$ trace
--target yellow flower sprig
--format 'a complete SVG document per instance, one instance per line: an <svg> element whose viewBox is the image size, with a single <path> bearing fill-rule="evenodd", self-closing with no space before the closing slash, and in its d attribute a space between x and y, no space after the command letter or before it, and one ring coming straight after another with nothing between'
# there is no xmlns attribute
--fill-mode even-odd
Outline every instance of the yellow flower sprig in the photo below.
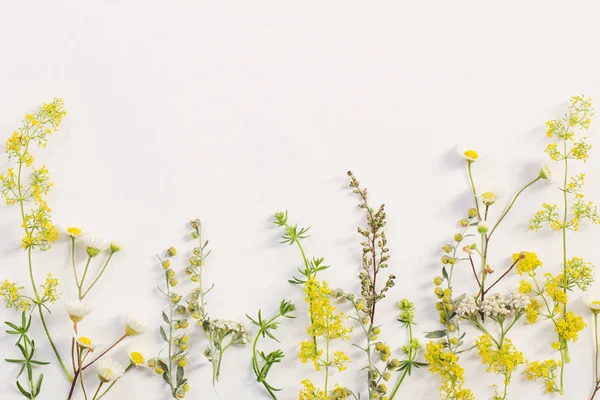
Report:
<svg viewBox="0 0 600 400"><path fill-rule="evenodd" d="M550 229L561 233L562 251L562 272L555 275L548 273L544 274L544 281L539 283L533 271L529 273L533 283L523 282L521 288L523 292L530 292L544 301L545 312L537 311L543 308L539 303L532 306L528 320L534 322L538 313L553 321L558 340L552 344L553 348L560 352L561 362L550 361L531 363L527 375L530 380L544 379L547 391L564 393L564 368L570 362L569 343L577 340L578 334L585 326L583 319L568 310L568 292L577 288L585 292L593 280L593 265L577 257L568 257L567 231L578 231L582 221L587 220L595 224L600 224L600 216L594 203L586 201L583 193L585 174L569 175L570 162L577 161L587 162L592 146L585 135L581 135L576 132L588 130L594 113L591 99L583 96L572 96L568 109L563 118L546 122L546 135L551 141L546 147L545 152L549 158L562 166L562 184L560 188L562 203L561 207L552 203L544 203L541 209L534 214L530 221L530 229L538 231L547 225Z"/></svg>

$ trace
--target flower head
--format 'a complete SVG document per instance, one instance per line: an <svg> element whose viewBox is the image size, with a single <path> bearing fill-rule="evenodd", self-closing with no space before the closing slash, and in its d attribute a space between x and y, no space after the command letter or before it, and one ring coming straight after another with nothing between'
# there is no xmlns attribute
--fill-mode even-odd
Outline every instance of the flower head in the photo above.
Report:
<svg viewBox="0 0 600 400"><path fill-rule="evenodd" d="M551 170L547 165L543 165L540 170L539 174L540 178L550 180L552 180L553 175Z"/></svg>
<svg viewBox="0 0 600 400"><path fill-rule="evenodd" d="M145 366L147 361L144 355L144 347L137 343L130 346L128 353L129 359L131 364L135 365L137 367L141 366Z"/></svg>
<svg viewBox="0 0 600 400"><path fill-rule="evenodd" d="M111 359L111 358L106 357L99 360L97 365L98 375L100 380L104 383L116 381L118 379L125 373L125 370L121 364Z"/></svg>
<svg viewBox="0 0 600 400"><path fill-rule="evenodd" d="M476 313L478 310L474 297L465 297L458 305L456 309L456 314L462 317L469 317Z"/></svg>
<svg viewBox="0 0 600 400"><path fill-rule="evenodd" d="M489 227L486 221L484 220L483 220L479 222L477 226L477 231L481 234L483 235L487 233L489 229Z"/></svg>
<svg viewBox="0 0 600 400"><path fill-rule="evenodd" d="M64 225L63 229L64 233L68 235L72 238L76 238L82 236L83 232L78 226L68 223Z"/></svg>
<svg viewBox="0 0 600 400"><path fill-rule="evenodd" d="M102 251L107 247L104 241L97 237L89 235L84 235L84 241L86 248L87 253L89 257L95 257Z"/></svg>
<svg viewBox="0 0 600 400"><path fill-rule="evenodd" d="M134 336L142 333L147 331L147 326L144 321L140 319L137 315L133 313L129 313L126 318L126 324L125 331L127 336Z"/></svg>
<svg viewBox="0 0 600 400"><path fill-rule="evenodd" d="M498 293L494 293L484 299L481 305L481 309L487 316L498 317L503 317L507 316L510 312L510 305L508 301L505 297Z"/></svg>
<svg viewBox="0 0 600 400"><path fill-rule="evenodd" d="M79 300L68 300L66 305L69 316L71 320L75 323L79 322L93 310L88 306Z"/></svg>
<svg viewBox="0 0 600 400"><path fill-rule="evenodd" d="M590 308L590 309L594 314L598 314L600 311L600 298L597 294L593 295L589 293L585 293L582 297L582 300L586 306Z"/></svg>
<svg viewBox="0 0 600 400"><path fill-rule="evenodd" d="M122 245L120 243L113 241L111 241L109 245L109 248L112 253L115 253L121 250L122 249Z"/></svg>
<svg viewBox="0 0 600 400"><path fill-rule="evenodd" d="M496 201L498 197L498 194L492 191L487 190L483 190L479 195L479 197L484 205L489 206L493 205Z"/></svg>
<svg viewBox="0 0 600 400"><path fill-rule="evenodd" d="M460 155L466 160L470 163L475 161L479 158L479 154L477 150L471 145L466 143L462 143L457 146L457 149Z"/></svg>
<svg viewBox="0 0 600 400"><path fill-rule="evenodd" d="M90 337L84 334L76 333L78 332L73 332L73 337L80 347L92 351L99 345L95 343L94 343Z"/></svg>
<svg viewBox="0 0 600 400"><path fill-rule="evenodd" d="M521 311L527 308L531 302L529 296L522 294L518 292L515 292L511 294L511 299L510 297L509 305L511 309L517 311Z"/></svg>

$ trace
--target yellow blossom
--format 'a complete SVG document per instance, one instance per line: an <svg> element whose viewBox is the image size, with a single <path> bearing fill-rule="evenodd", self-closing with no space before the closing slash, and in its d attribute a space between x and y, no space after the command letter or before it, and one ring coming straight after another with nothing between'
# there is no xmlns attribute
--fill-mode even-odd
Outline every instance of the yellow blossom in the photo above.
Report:
<svg viewBox="0 0 600 400"><path fill-rule="evenodd" d="M540 379L544 381L547 393L556 392L560 392L560 391L556 383L556 370L561 367L561 363L551 359L550 360L540 361L536 361L529 363L525 372L527 379L534 381Z"/></svg>
<svg viewBox="0 0 600 400"><path fill-rule="evenodd" d="M429 365L429 369L432 374L439 374L442 380L442 385L440 388L440 397L444 399L465 400L474 400L474 396L471 390L463 387L464 381L464 368L459 364L457 355L445 350L445 345L431 341L426 344L425 358Z"/></svg>
<svg viewBox="0 0 600 400"><path fill-rule="evenodd" d="M520 253L515 253L512 257L514 262L516 262L516 266L517 272L521 275L524 273L529 273L542 266L542 263L539 259L536 253L524 251Z"/></svg>
<svg viewBox="0 0 600 400"><path fill-rule="evenodd" d="M556 322L555 330L558 334L560 339L567 341L575 342L578 338L578 333L585 328L586 324L587 325L581 316L577 316L572 312L568 312Z"/></svg>

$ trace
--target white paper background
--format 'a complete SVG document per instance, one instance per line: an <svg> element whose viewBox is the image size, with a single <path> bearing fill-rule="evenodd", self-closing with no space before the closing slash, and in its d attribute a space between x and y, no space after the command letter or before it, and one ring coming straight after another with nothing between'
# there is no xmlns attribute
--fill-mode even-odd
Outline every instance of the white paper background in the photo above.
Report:
<svg viewBox="0 0 600 400"><path fill-rule="evenodd" d="M240 2L225 4L195 0L171 2L145 1L66 1L4 2L0 16L1 61L0 66L0 134L3 143L25 114L55 96L64 97L69 116L37 160L48 165L55 187L48 199L56 222L71 221L102 237L121 241L125 247L90 298L96 310L85 322L85 328L107 342L121 333L124 313L135 310L157 328L163 303L154 288L161 276L153 254L175 244L183 255L191 250L186 223L190 218L201 217L213 251L205 276L216 285L208 304L213 316L244 320L244 314L272 313L284 296L299 305L299 319L285 323L278 334L288 358L272 372L272 383L285 389L280 399L296 399L300 378L317 375L297 360L297 344L304 339L307 320L302 291L286 282L301 261L295 249L278 244L279 231L271 223L272 212L288 208L291 220L313 227L305 248L311 256L324 256L332 268L321 275L333 285L356 290L360 250L357 228L363 217L347 187L346 170L353 169L376 203L386 202L391 255L390 270L398 276L397 284L379 310L384 334L396 351L406 338L396 319L395 302L405 296L417 302L418 333L438 328L431 281L439 272L440 246L456 232L456 223L470 205L464 168L452 148L459 140L477 140L485 156L475 169L477 179L504 190L504 202L536 173L545 143L543 121L561 116L571 94L600 94L599 5L594 1L442 1L358 3L354 2ZM538 251L549 271L559 268L559 236L527 232L527 220L542 201L557 202L559 194L551 185L538 185L524 196L500 230L490 257L497 270L505 266L511 253L525 249ZM203 344L193 333L190 399L267 399L252 377L249 348L228 350L217 394L209 383L210 369L202 359ZM66 240L62 239L50 253L34 257L38 282L49 270L62 279L63 298L49 323L62 351L67 354L69 326L62 302L74 294ZM27 285L25 255L19 248L19 216L16 207L0 207L1 276ZM586 399L592 387L592 330L586 329L572 349L573 363L566 371L567 399ZM164 399L169 396L161 379L145 370L127 375L108 398ZM515 344L532 360L551 356L552 327L544 323L531 327L520 325L514 331ZM474 351L463 357L468 383L479 399L488 398L499 377L486 374ZM440 379L420 370L401 389L406 398L435 399ZM596 246L599 231L586 225L571 241L571 253L600 264ZM40 400L65 398L67 385L55 363L42 369L47 378ZM600 156L595 151L587 165L588 197L600 202ZM517 372L510 389L511 398L544 398L541 384L525 383ZM15 367L1 363L2 398L18 398L13 381ZM351 369L332 378L356 389L364 359L356 355ZM34 330L42 359L54 360L37 324ZM1 357L15 355L12 339L0 337ZM589 132L591 142L600 147L598 121ZM159 345L156 329L145 336L149 348ZM508 292L519 282L515 275L498 288ZM16 318L14 311L1 309L0 320ZM572 309L585 313L581 304L574 300ZM116 357L125 362L124 347ZM475 290L466 282L461 291Z"/></svg>

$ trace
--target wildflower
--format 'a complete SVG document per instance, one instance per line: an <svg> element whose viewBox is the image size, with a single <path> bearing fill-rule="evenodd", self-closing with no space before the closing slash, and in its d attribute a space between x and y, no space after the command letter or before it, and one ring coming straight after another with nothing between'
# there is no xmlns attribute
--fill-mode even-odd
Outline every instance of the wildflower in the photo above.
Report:
<svg viewBox="0 0 600 400"><path fill-rule="evenodd" d="M42 287L43 291L42 301L49 301L50 303L54 303L60 297L60 293L57 292L57 288L59 284L58 279L53 277L52 274L48 273L44 284L40 285Z"/></svg>
<svg viewBox="0 0 600 400"><path fill-rule="evenodd" d="M167 251L167 255L170 257L176 256L177 252L176 248L171 246Z"/></svg>
<svg viewBox="0 0 600 400"><path fill-rule="evenodd" d="M493 295L487 296L481 305L481 311L485 313L485 315L494 317L495 318L503 318L509 314L510 312L508 300L505 297L498 293L494 293Z"/></svg>
<svg viewBox="0 0 600 400"><path fill-rule="evenodd" d="M478 310L474 297L465 297L458 305L456 309L456 314L464 318L468 318L475 314Z"/></svg>
<svg viewBox="0 0 600 400"><path fill-rule="evenodd" d="M80 237L83 233L81 229L78 227L74 225L68 224L66 224L64 228L64 232L72 238L74 239Z"/></svg>
<svg viewBox="0 0 600 400"><path fill-rule="evenodd" d="M542 166L539 173L539 177L543 179L551 180L552 178L552 174L551 169L547 166Z"/></svg>
<svg viewBox="0 0 600 400"><path fill-rule="evenodd" d="M128 354L129 358L131 364L137 367L144 366L146 365L146 363L150 364L150 360L146 361L144 354L144 347L138 343L135 343L130 346L128 350Z"/></svg>
<svg viewBox="0 0 600 400"><path fill-rule="evenodd" d="M530 298L526 295L516 292L512 293L511 292L511 297L509 303L509 307L517 312L519 312L527 308L530 303Z"/></svg>
<svg viewBox="0 0 600 400"><path fill-rule="evenodd" d="M470 163L475 161L479 159L479 155L477 151L471 146L467 144L461 144L457 146L457 149L460 155L466 160Z"/></svg>
<svg viewBox="0 0 600 400"><path fill-rule="evenodd" d="M505 338L500 348L497 348L490 335L486 334L479 337L476 341L476 346L481 357L482 363L487 365L486 372L493 372L504 376L504 381L508 383L513 372L518 366L526 363L523 353L518 351L514 346L509 338Z"/></svg>
<svg viewBox="0 0 600 400"><path fill-rule="evenodd" d="M73 332L73 337L80 347L92 351L97 347L97 344L93 342L91 338L89 336L75 332Z"/></svg>
<svg viewBox="0 0 600 400"><path fill-rule="evenodd" d="M28 298L21 296L21 291L24 287L17 286L17 284L13 282L12 283L6 280L0 285L0 295L4 297L4 301L6 308L14 308L18 310L25 311L29 310L31 307L31 302Z"/></svg>
<svg viewBox="0 0 600 400"><path fill-rule="evenodd" d="M118 380L125 372L125 370L122 365L108 357L106 357L99 360L97 366L98 374L100 381L104 383L111 382Z"/></svg>
<svg viewBox="0 0 600 400"><path fill-rule="evenodd" d="M585 293L583 297L582 295L582 300L586 306L590 308L590 309L594 314L598 314L600 311L600 297L593 295L589 293Z"/></svg>
<svg viewBox="0 0 600 400"><path fill-rule="evenodd" d="M439 390L440 394L440 398L451 399L474 400L474 396L470 389L463 388L464 380L464 368L458 364L458 358L456 354L448 351L444 351L445 345L429 341L426 346L425 358L429 366L429 370L434 374L439 374L442 380L442 385Z"/></svg>
<svg viewBox="0 0 600 400"><path fill-rule="evenodd" d="M586 324L581 316L577 316L572 312L568 312L556 322L555 330L559 336L562 340L575 342L578 338L578 333L585 328Z"/></svg>
<svg viewBox="0 0 600 400"><path fill-rule="evenodd" d="M497 192L495 191L490 190L486 189L482 189L478 195L484 205L489 206L494 205L498 198L499 197Z"/></svg>
<svg viewBox="0 0 600 400"><path fill-rule="evenodd" d="M86 247L86 252L90 258L96 257L100 252L104 250L106 245L102 240L97 237L89 235L84 235L84 243Z"/></svg>
<svg viewBox="0 0 600 400"><path fill-rule="evenodd" d="M555 372L557 369L561 367L561 362L550 359L541 362L539 361L528 363L525 373L528 380L535 381L539 379L545 380L544 381L547 393L556 392L560 392L556 384L556 380L557 376Z"/></svg>
<svg viewBox="0 0 600 400"><path fill-rule="evenodd" d="M126 322L125 331L127 336L134 336L147 331L147 327L144 321L141 320L137 315L133 313L129 313L126 318Z"/></svg>
<svg viewBox="0 0 600 400"><path fill-rule="evenodd" d="M122 249L122 245L121 244L114 241L111 241L109 245L109 250L110 248L111 253L115 253L120 251Z"/></svg>
<svg viewBox="0 0 600 400"><path fill-rule="evenodd" d="M92 309L85 304L79 300L68 300L66 305L69 317L74 323L77 323L84 319L92 310Z"/></svg>
<svg viewBox="0 0 600 400"><path fill-rule="evenodd" d="M542 266L542 263L539 259L536 253L532 252L522 251L523 252L513 254L512 257L513 261L516 262L516 268L519 275L521 275L524 273L529 273Z"/></svg>

